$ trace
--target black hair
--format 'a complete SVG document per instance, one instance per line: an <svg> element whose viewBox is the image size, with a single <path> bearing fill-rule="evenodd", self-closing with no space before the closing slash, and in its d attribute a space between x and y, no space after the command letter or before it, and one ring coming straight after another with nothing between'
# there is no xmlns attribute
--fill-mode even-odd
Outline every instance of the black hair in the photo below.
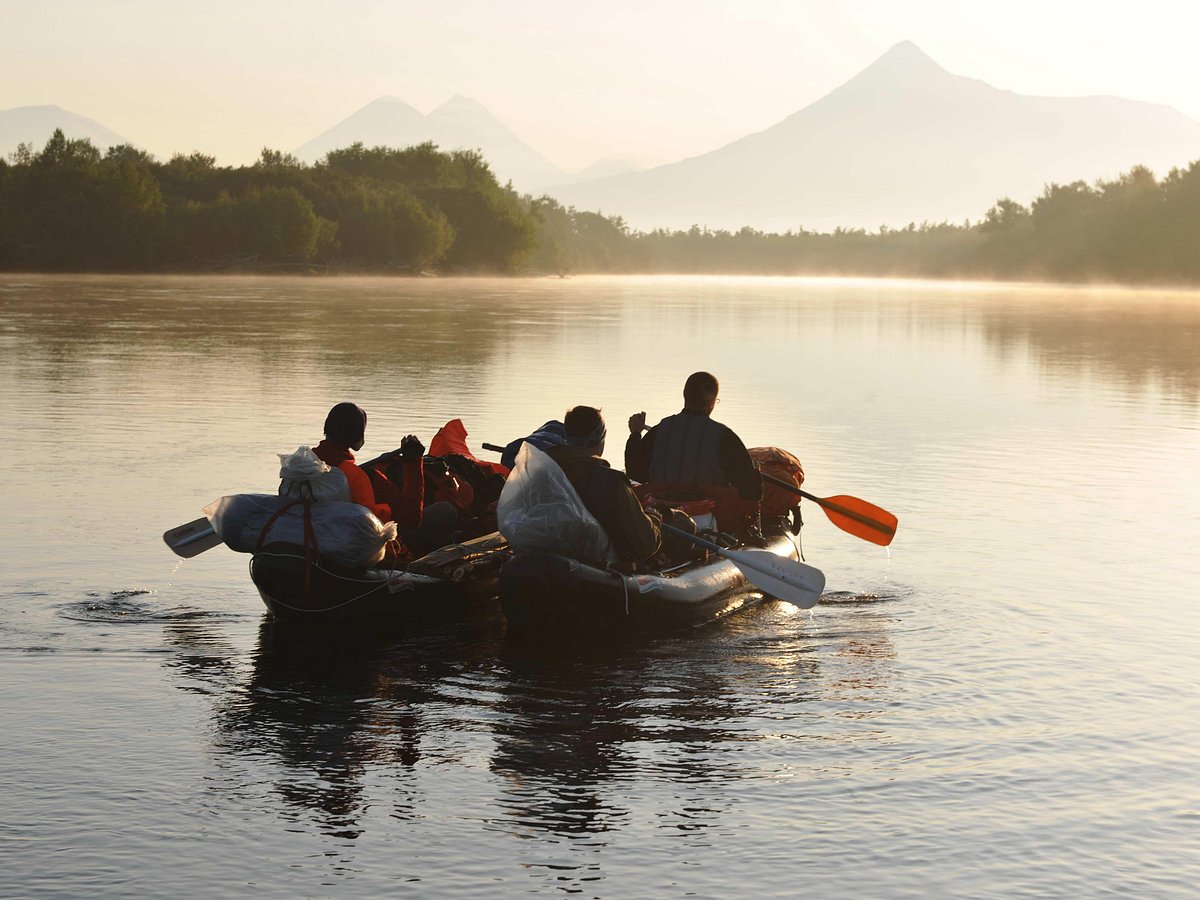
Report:
<svg viewBox="0 0 1200 900"><path fill-rule="evenodd" d="M364 439L367 416L366 412L354 403L344 402L336 405L331 409L324 423L324 433L327 439L337 444L348 447L352 447Z"/></svg>
<svg viewBox="0 0 1200 900"><path fill-rule="evenodd" d="M599 409L587 406L576 406L568 411L564 417L565 432L568 438L583 438L595 431L603 425L603 418Z"/></svg>
<svg viewBox="0 0 1200 900"><path fill-rule="evenodd" d="M716 377L710 373L701 371L690 375L684 385L683 394L686 406L702 406L708 401L716 398L719 392L719 383Z"/></svg>

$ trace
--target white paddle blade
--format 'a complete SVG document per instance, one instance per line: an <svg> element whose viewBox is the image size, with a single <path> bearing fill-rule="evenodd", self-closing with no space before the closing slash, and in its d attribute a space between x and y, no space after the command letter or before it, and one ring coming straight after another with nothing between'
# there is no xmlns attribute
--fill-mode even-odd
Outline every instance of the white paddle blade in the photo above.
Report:
<svg viewBox="0 0 1200 900"><path fill-rule="evenodd" d="M802 609L809 609L817 603L825 586L825 576L820 570L812 566L764 550L753 549L740 551L728 550L722 552L737 565L750 582L769 595L792 604Z"/></svg>
<svg viewBox="0 0 1200 900"><path fill-rule="evenodd" d="M222 543L221 539L216 533L206 517L202 517L169 530L163 534L164 542L181 558L191 558Z"/></svg>

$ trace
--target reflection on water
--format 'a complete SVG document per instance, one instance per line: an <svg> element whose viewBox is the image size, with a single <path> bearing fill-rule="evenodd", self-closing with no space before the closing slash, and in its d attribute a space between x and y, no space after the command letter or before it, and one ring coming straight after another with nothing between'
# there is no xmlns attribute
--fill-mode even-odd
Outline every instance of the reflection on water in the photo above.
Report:
<svg viewBox="0 0 1200 900"><path fill-rule="evenodd" d="M263 620L249 667L239 665L237 652L207 623L172 623L164 635L173 652L165 664L183 689L212 696L216 738L211 752L249 761L257 773L269 772L271 796L320 833L349 840L364 836L369 809L380 802L379 785L387 785L390 817L418 821L424 814L417 768L465 765L477 747L446 736L475 732L486 736L499 816L486 827L514 835L601 836L629 826L638 810L613 787L643 779L677 785L709 806L680 806L661 812L658 827L697 832L716 824L728 804L717 801L744 779L761 776L760 763L746 766L745 749L756 743L825 741L831 737L802 711L806 703L836 704L855 719L878 717L895 689L887 663L896 655L887 633L890 617L873 612L870 597L845 598L837 624L814 628L814 620L785 604L769 605L720 631L709 629L665 639L635 638L606 645L542 643L504 638L501 622L486 619L466 626L373 639L357 633L332 636ZM840 675L826 675L819 659L829 645Z"/></svg>
<svg viewBox="0 0 1200 900"><path fill-rule="evenodd" d="M134 382L138 368L154 370L164 357L257 370L263 376L315 366L350 379L374 372L394 377L419 374L427 391L445 374L462 379L482 377L514 340L530 334L549 341L584 330L597 342L617 340L623 317L632 307L656 327L680 332L678 300L666 293L671 280L486 281L366 279L205 278L86 278L67 276L0 282L0 341L28 373L55 385L97 376L119 365ZM802 327L817 319L813 304L829 304L835 323L867 322L902 334L929 325L962 331L974 327L1005 356L1025 347L1053 374L1074 376L1084 363L1136 385L1155 378L1194 402L1200 387L1200 299L1192 292L1081 289L1035 286L954 287L906 283L765 279L755 286L756 304L741 311ZM717 297L742 304L746 284L736 279L697 279ZM692 302L696 294L684 280L677 293Z"/></svg>
<svg viewBox="0 0 1200 900"><path fill-rule="evenodd" d="M1200 307L1195 296L1148 291L1134 303L1119 290L1114 298L1107 292L1066 299L1051 296L1048 302L1022 304L1020 316L1009 307L994 307L984 313L981 322L985 339L1007 353L1024 350L1030 352L1049 376L1076 379L1083 375L1104 380L1121 379L1127 388L1139 391L1154 387L1195 407L1200 396Z"/></svg>
<svg viewBox="0 0 1200 900"><path fill-rule="evenodd" d="M1200 295L1155 291L780 279L362 280L0 277L0 393L11 453L0 473L0 802L0 894L355 895L481 896L576 892L587 896L794 895L800 888L845 896L1189 895L1197 754L1196 666L1200 443ZM858 495L899 515L900 534L888 553L845 534L809 507L803 549L829 580L823 602L810 612L770 603L700 631L606 645L511 641L496 613L455 626L367 635L304 634L266 622L242 557L221 547L180 564L160 538L221 494L275 488L279 453L314 440L330 403L355 398L369 410L368 454L462 416L474 445L505 442L580 402L604 406L617 464L624 416L645 408L652 420L677 410L683 376L704 367L722 378L721 418L753 445L780 445L801 457L813 493Z"/></svg>
<svg viewBox="0 0 1200 900"><path fill-rule="evenodd" d="M228 684L216 701L218 751L266 761L274 776L273 792L278 800L310 816L322 833L352 840L362 834L361 818L372 801L362 795L368 767L411 768L421 760L422 706L438 699L433 684L457 670L463 661L447 657L445 642L415 640L399 646L348 634L340 637L286 627L264 620L248 678ZM410 818L413 811L394 798L392 816Z"/></svg>

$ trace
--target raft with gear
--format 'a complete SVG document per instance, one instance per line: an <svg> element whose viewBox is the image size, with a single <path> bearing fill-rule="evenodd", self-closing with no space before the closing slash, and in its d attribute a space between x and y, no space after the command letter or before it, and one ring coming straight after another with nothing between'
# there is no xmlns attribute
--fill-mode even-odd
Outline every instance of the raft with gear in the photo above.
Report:
<svg viewBox="0 0 1200 900"><path fill-rule="evenodd" d="M699 627L770 599L768 594L751 582L733 561L714 554L660 571L629 574L589 565L567 557L547 554L517 554L500 571L499 594L504 613L512 632L564 631L591 634L602 632L662 632ZM743 544L722 539L732 550L761 549L793 561L799 558L798 544L789 533L779 533L760 542Z"/></svg>
<svg viewBox="0 0 1200 900"><path fill-rule="evenodd" d="M757 568L793 568L802 580L820 573L798 562L801 555L796 536L801 526L796 494L768 486L761 503L745 501L734 488L659 482L637 485L634 491L644 506L687 513L701 529L696 536L711 549L680 551L679 540L688 536L663 524L664 532L676 531L675 548L669 554L674 563L658 558L662 568L638 571L580 561L603 558L593 554L562 554L540 548L536 552L516 552L500 573L500 600L511 632L662 632L702 626L773 597L768 586L776 573L760 574L729 557L747 556ZM777 448L754 448L750 452L760 471L780 473L789 486L803 483L803 470L795 456ZM508 484L513 485L522 477L520 458ZM524 543L514 540L520 551L525 551ZM814 603L821 589L808 598Z"/></svg>
<svg viewBox="0 0 1200 900"><path fill-rule="evenodd" d="M220 498L203 510L213 533L232 550L251 554L249 576L268 610L277 620L314 624L448 621L469 613L484 604L496 605L499 570L511 555L507 540L495 531L494 503L503 486L506 468L477 460L465 445L466 427L457 418L439 430L423 463L423 514L420 523L406 531L401 545L397 523L380 521L368 508L345 498L345 479L303 446L294 454L281 455L281 494L239 494ZM403 452L394 450L360 466L374 484L377 477L400 489L404 482Z"/></svg>
<svg viewBox="0 0 1200 900"><path fill-rule="evenodd" d="M402 567L349 568L310 556L302 545L282 542L265 545L254 553L249 564L250 576L269 612L278 620L309 624L363 623L423 623L455 620L495 606L499 572L511 556L506 539L495 533L438 549Z"/></svg>

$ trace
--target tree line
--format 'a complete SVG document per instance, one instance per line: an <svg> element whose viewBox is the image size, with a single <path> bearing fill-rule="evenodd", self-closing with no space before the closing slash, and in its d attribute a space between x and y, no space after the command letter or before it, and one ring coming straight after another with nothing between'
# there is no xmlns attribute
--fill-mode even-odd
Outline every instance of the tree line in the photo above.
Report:
<svg viewBox="0 0 1200 900"><path fill-rule="evenodd" d="M70 140L57 130L40 153L23 144L8 162L0 162L0 269L47 271L189 271L333 268L337 270L415 272L424 270L513 272L519 270L535 247L535 227L526 205L512 189L500 185L479 153L470 151L441 152L429 143L400 150L354 146L329 153L318 165L306 166L290 155L265 148L255 165L219 168L213 157L198 153L176 155L164 164L132 146L111 147L103 154L87 140Z"/></svg>
<svg viewBox="0 0 1200 900"><path fill-rule="evenodd" d="M1161 179L1140 165L1110 181L1050 184L1028 205L1002 198L976 223L914 223L904 228L767 233L755 230L631 230L621 218L565 207L550 197L531 197L499 183L478 151L443 152L431 143L400 149L356 145L331 152L313 166L268 148L251 167L218 167L211 156L177 154L164 164L128 145L101 152L86 140L67 140L59 130L40 152L25 144L7 161L0 161L0 269L33 271L211 271L318 270L361 272L797 274L1200 283L1200 160Z"/></svg>
<svg viewBox="0 0 1200 900"><path fill-rule="evenodd" d="M548 197L531 202L539 220L538 242L529 264L544 271L871 276L1148 283L1200 283L1200 160L1158 179L1142 165L1112 180L1049 185L1027 206L1008 198L998 201L978 223L913 223L904 228L838 229L830 233L809 232L766 233L749 228L734 231L705 229L632 231L621 219L565 208Z"/></svg>

